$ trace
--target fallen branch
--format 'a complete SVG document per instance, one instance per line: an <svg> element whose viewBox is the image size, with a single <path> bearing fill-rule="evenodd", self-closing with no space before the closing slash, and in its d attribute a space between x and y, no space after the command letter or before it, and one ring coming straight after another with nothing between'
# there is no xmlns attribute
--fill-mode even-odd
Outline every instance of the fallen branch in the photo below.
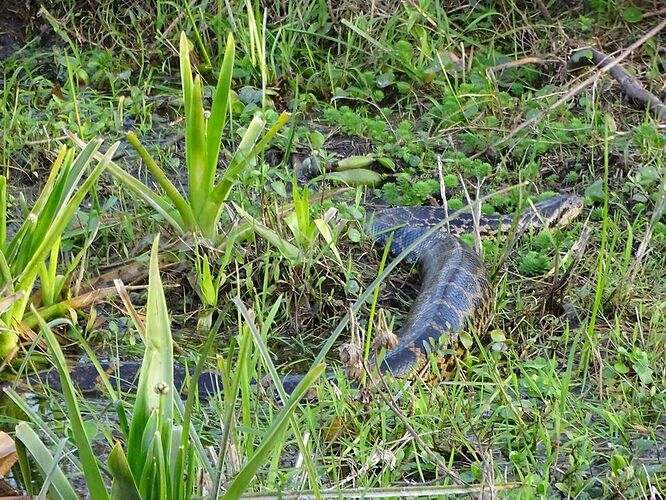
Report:
<svg viewBox="0 0 666 500"><path fill-rule="evenodd" d="M621 65L618 64L609 69L610 74L620 85L627 96L634 101L653 112L660 121L666 122L666 106L657 96L646 90L640 82L626 71ZM571 57L568 64L568 69L573 70L585 66L593 64L600 69L610 65L614 59L593 48L585 48L575 52Z"/></svg>

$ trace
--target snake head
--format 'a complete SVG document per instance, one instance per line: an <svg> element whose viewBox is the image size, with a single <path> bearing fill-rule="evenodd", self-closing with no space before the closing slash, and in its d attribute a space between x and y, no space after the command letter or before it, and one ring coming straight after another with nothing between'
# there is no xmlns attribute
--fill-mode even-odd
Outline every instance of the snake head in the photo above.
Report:
<svg viewBox="0 0 666 500"><path fill-rule="evenodd" d="M579 215L582 210L584 202L582 198L576 195L563 194L559 194L537 203L532 206L526 208L521 215L520 222L520 226L524 228L531 228L546 227L549 229L566 226Z"/></svg>

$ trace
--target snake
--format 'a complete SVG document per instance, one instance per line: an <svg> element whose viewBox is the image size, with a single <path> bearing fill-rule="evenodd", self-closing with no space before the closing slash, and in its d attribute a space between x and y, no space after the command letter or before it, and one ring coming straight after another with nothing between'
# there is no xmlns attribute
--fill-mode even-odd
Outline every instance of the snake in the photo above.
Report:
<svg viewBox="0 0 666 500"><path fill-rule="evenodd" d="M365 225L366 233L380 245L389 245L389 251L394 257L404 253L404 262L419 266L421 281L420 290L399 332L397 345L386 351L384 357L372 362L380 373L396 377L404 377L421 367L436 346L448 346L439 352L440 377L447 380L454 376L459 358L467 351L458 336L466 329L480 329L488 322L494 301L493 289L483 261L473 248L461 240L460 236L466 233L476 232L483 238L495 238L512 230L519 233L565 226L577 217L583 208L583 199L573 194L557 194L549 198L530 205L517 217L506 215L482 215L475 218L470 213L456 212L447 217L448 211L442 207L398 207L378 209L372 212ZM141 366L140 361L110 362L101 362L101 367L115 385L125 392L132 390ZM75 386L84 394L101 391L98 368L91 363L80 363L70 368L70 375ZM221 375L214 371L202 371L197 383L199 396L204 399L219 392L222 385ZM57 371L50 369L39 373L30 380L60 391L61 385ZM182 389L189 371L178 363L174 368L174 384ZM302 375L286 375L282 381L286 391L291 392L302 379Z"/></svg>

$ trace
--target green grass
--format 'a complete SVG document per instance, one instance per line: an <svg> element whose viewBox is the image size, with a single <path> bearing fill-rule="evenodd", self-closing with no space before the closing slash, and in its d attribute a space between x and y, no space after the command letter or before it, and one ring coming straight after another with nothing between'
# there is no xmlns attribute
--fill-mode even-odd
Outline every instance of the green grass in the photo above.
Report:
<svg viewBox="0 0 666 500"><path fill-rule="evenodd" d="M70 305L102 271L133 263L147 265L150 242L161 232L160 274L173 336L175 358L194 367L201 361L224 374L225 390L211 403L190 399L175 419L195 434L181 496L293 493L365 497L471 494L486 484L503 497L648 498L666 494L666 369L661 361L666 353L666 246L664 135L649 115L624 99L608 77L496 148L511 129L555 103L581 76L559 72L571 43L589 43L608 53L630 45L659 21L625 1L594 0L563 11L553 2L543 2L550 14L516 3L383 2L372 11L354 2L265 2L265 13L256 3L146 2L119 9L111 2L51 1L38 19L46 33L2 62L0 158L6 183L7 240L26 217L63 143L71 147L66 130L84 140L121 141L112 161L71 219L56 250L39 253L43 305L57 296ZM471 348L454 380L437 384L395 380L361 395L340 375L338 385L319 383L317 402L281 408L273 394L249 382L290 372L306 373L324 349L327 364L335 365L337 342L357 333L363 352L385 323L397 330L418 289L416 274L403 266L396 267L363 233L367 193L394 205L440 204L444 193L451 212L466 205L468 197L487 197L481 212L512 214L532 198L563 190L585 196L586 213L559 232L531 234L513 243L504 238L481 245L496 296L487 336L470 331ZM37 409L25 404L7 408L2 426L27 447L10 477L18 489L38 493L45 483L51 495L72 496L66 479L79 476L97 497L123 472L117 449L110 468L107 455L129 428L127 414L137 412L133 397L108 391L109 406L78 400L81 421L72 415L72 396L47 398ZM98 358L139 359L145 351L140 330L120 309L146 313L146 289L136 288L124 302L112 296L80 310L60 309L50 326L69 358L81 355L82 334ZM339 179L339 161L358 156L375 158L370 166L383 180L377 189L358 187L321 199ZM658 46L664 42L663 31L624 62L644 85L664 98ZM11 381L48 364L23 330L21 349L0 376ZM294 187L296 166L313 157L323 173L306 189ZM201 111L216 109L229 93L229 119L205 124ZM178 48L189 53L192 76L182 89ZM537 54L547 62L489 71L501 64ZM260 133L256 116L268 124L270 143L252 149ZM211 210L201 208L217 185L224 188ZM584 252L564 258L589 231ZM205 186L196 176L195 164L205 164ZM12 278L3 280L3 299L10 296ZM91 459L82 428L98 453ZM186 466L162 453L166 466ZM201 360L209 336L212 354ZM192 43L179 46L181 30ZM217 138L222 137L217 173Z"/></svg>

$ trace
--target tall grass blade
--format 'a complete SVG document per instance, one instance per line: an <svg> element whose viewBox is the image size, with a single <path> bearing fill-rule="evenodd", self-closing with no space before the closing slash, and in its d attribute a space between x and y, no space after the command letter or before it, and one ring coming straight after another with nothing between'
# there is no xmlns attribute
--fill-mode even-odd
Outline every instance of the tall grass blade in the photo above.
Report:
<svg viewBox="0 0 666 500"><path fill-rule="evenodd" d="M26 422L21 422L16 427L16 439L20 441L26 448L34 459L42 473L45 475L53 468L51 486L49 489L54 498L62 500L77 500L78 496L69 482L63 472L57 464L54 465L55 461L51 453L31 427Z"/></svg>
<svg viewBox="0 0 666 500"><path fill-rule="evenodd" d="M149 170L157 182L164 191L168 198L180 215L186 229L190 231L196 229L196 222L190 206L177 189L164 173L163 169L159 166L140 142L137 136L132 132L128 132L126 136L129 142L139 154ZM148 190L151 196L156 196L152 190ZM139 183L142 187L146 187L143 184Z"/></svg>
<svg viewBox="0 0 666 500"><path fill-rule="evenodd" d="M165 421L171 421L173 417L173 350L169 317L160 276L158 262L159 234L154 238L150 259L148 295L146 317L145 352L137 386L137 395L130 427L127 454L131 469L135 477L142 477L145 453L145 445L143 441L150 433L146 434L146 429L156 410L160 411L159 417Z"/></svg>
<svg viewBox="0 0 666 500"><path fill-rule="evenodd" d="M55 445L59 442L59 438L53 429L51 425L41 418L34 408L27 403L25 398L12 389L6 389L5 392L16 406L24 413L28 416L32 424L41 435L47 439L46 444ZM75 455L69 454L67 459L75 469L81 470L81 463Z"/></svg>
<svg viewBox="0 0 666 500"><path fill-rule="evenodd" d="M107 167L108 171L124 185L145 201L151 206L175 229L181 233L187 232L186 226L175 207L169 200L157 194L138 180L111 161ZM72 141L79 147L84 148L86 143L79 138L76 134L66 130L65 132ZM103 154L97 152L94 157L99 160L103 157Z"/></svg>
<svg viewBox="0 0 666 500"><path fill-rule="evenodd" d="M286 402L285 405L275 417L269 428L266 432L260 445L251 459L243 468L233 481L223 498L226 499L235 499L240 498L259 468L264 464L267 456L278 445L283 432L300 401L306 393L309 388L324 373L325 367L323 363L314 367L308 372L297 386L290 397Z"/></svg>
<svg viewBox="0 0 666 500"><path fill-rule="evenodd" d="M63 395L68 411L68 416L72 432L72 437L77 449L90 494L92 499L108 499L108 494L98 466L96 456L91 447L86 433L77 398L65 358L57 339L49 327L32 305L32 312L37 319L42 333L47 344L52 361L60 377Z"/></svg>
<svg viewBox="0 0 666 500"><path fill-rule="evenodd" d="M110 496L112 500L140 500L141 498L132 474L125 454L120 443L116 442L110 454L108 462L109 470L113 478L113 482Z"/></svg>
<svg viewBox="0 0 666 500"><path fill-rule="evenodd" d="M215 94L207 127L207 170L210 176L212 172L212 176L208 181L211 191L214 183L214 175L216 171L218 162L222 135L226 121L227 116L229 99L235 54L235 43L233 35L229 33L227 40L224 56L220 70Z"/></svg>
<svg viewBox="0 0 666 500"><path fill-rule="evenodd" d="M0 253L4 254L7 242L7 210L6 187L6 176L0 176Z"/></svg>
<svg viewBox="0 0 666 500"><path fill-rule="evenodd" d="M47 493L50 488L53 478L57 473L61 470L58 464L62 457L63 457L63 453L68 440L64 438L59 441L59 442L54 454L51 465L50 469L46 471L43 483L40 491L37 498L47 498Z"/></svg>
<svg viewBox="0 0 666 500"><path fill-rule="evenodd" d="M147 202L151 206L175 229L181 233L184 233L188 231L187 225L171 202L150 189L114 163L110 162L108 166L109 172L121 182L126 187L133 191Z"/></svg>
<svg viewBox="0 0 666 500"><path fill-rule="evenodd" d="M252 318L250 312L237 295L233 300L242 316L247 323L247 326L252 334L256 346L262 358L264 365L272 378L275 387L282 402L286 405L288 398L274 364L273 363L267 346L262 335L258 330ZM308 451L300 431L298 424L292 414L289 418L300 451L304 459L304 467L310 478L311 484L315 491L315 497L319 498L318 492L319 490L318 479L313 461ZM317 364L313 363L313 366L321 367L322 373L325 368L325 363ZM264 327L268 328L269 322L272 322L270 310L268 320ZM303 377L309 379L310 371ZM310 385L317 381L315 376ZM265 334L269 333L267 329L263 333Z"/></svg>

